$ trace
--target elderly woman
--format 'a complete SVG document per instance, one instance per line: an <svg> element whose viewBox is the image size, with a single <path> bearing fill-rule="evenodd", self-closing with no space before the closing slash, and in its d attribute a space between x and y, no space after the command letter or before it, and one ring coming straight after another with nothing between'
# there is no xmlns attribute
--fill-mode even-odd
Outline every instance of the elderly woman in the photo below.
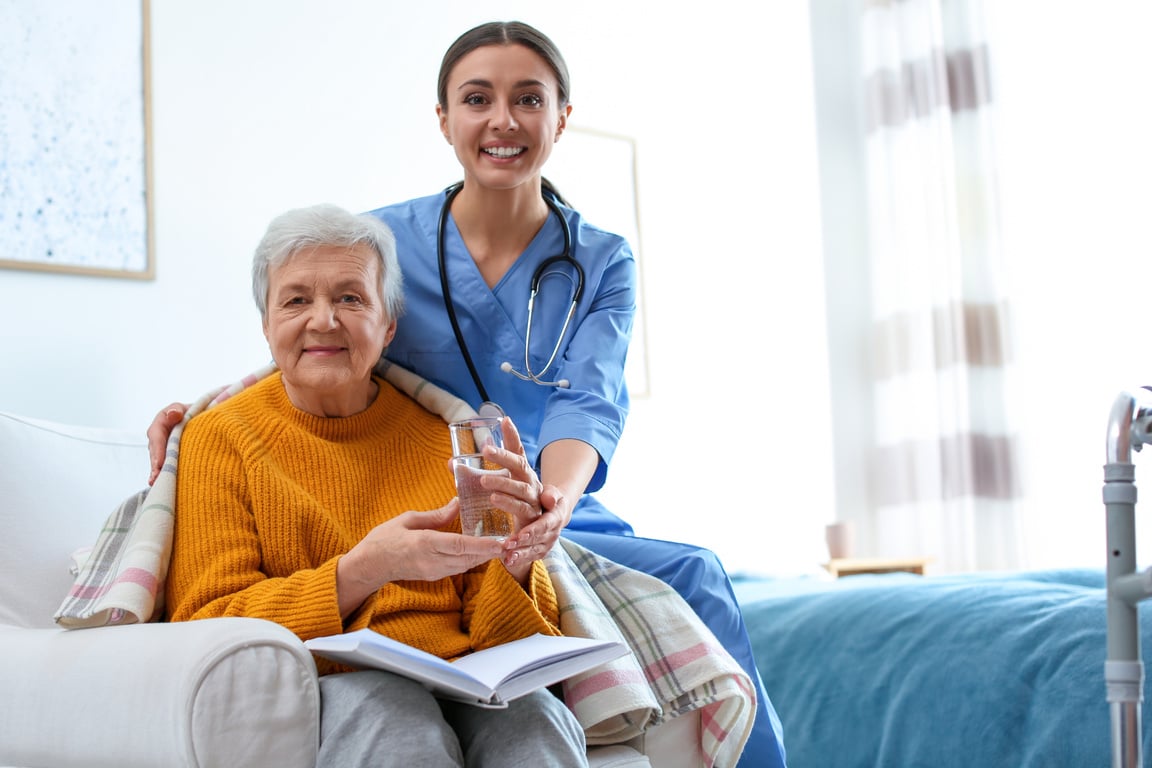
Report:
<svg viewBox="0 0 1152 768"><path fill-rule="evenodd" d="M238 615L273 620L305 639L367 627L446 659L537 633L559 635L557 599L542 562L507 554L499 541L461 535L449 461L452 448L444 421L371 373L394 332L402 306L402 287L392 234L377 218L353 215L331 205L290 211L271 222L253 261L253 292L278 372L189 421L181 442L175 537L166 596L171 621ZM416 682L384 671L353 671L320 659L322 705L320 765L347 767L365 765L586 765L583 732L565 705L544 689L514 702L502 711L437 700ZM506 450L487 448L511 476L486 480L499 504L524 524L540 513L540 482L526 461L516 429L505 420Z"/></svg>

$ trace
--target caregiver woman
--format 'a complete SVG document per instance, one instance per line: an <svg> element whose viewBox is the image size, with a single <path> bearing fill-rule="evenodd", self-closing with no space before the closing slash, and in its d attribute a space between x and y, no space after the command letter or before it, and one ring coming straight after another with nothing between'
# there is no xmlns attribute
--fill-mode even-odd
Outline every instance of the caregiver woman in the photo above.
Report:
<svg viewBox="0 0 1152 768"><path fill-rule="evenodd" d="M554 43L536 29L518 22L492 22L465 32L444 54L438 81L438 124L463 168L463 182L450 190L373 211L396 233L409 321L400 324L386 357L475 405L486 399L499 403L519 427L524 446L549 492L541 498L549 512L518 533L514 544L533 559L543 557L561 534L612 560L660 578L676 588L756 683L758 704L756 720L740 764L760 768L784 765L781 727L756 670L747 633L727 575L714 553L694 546L633 537L631 527L588 494L601 488L629 410L624 370L636 303L635 264L626 240L589 224L574 210L559 205L554 213L546 200L542 170L570 115L568 69ZM182 409L175 407L159 415L149 431L154 468L158 470L167 434ZM569 324L564 323L580 276L566 260L540 266L565 251L564 224L570 230L571 255L583 270L583 290ZM537 273L540 280L529 327L528 296Z"/></svg>

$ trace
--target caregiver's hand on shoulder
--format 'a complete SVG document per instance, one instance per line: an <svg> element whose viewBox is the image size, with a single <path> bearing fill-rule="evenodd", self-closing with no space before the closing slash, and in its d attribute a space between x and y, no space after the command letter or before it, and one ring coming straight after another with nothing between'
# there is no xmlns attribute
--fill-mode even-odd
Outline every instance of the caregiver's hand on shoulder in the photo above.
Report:
<svg viewBox="0 0 1152 768"><path fill-rule="evenodd" d="M147 484L152 485L159 474L164 463L168 439L175 427L180 423L188 409L189 405L180 403L172 403L159 412L147 430L149 459L150 459L150 473Z"/></svg>

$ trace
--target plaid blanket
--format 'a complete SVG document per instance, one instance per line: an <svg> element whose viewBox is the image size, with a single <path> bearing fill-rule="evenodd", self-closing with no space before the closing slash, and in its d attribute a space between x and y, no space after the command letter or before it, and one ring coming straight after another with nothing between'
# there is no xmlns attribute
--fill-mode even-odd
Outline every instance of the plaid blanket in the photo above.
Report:
<svg viewBox="0 0 1152 768"><path fill-rule="evenodd" d="M565 700L585 730L589 745L621 743L679 715L699 710L702 720L699 751L703 766L734 766L752 727L756 695L749 677L675 591L658 579L616 564L564 538L545 560L561 605L561 629L566 635L617 639L626 642L634 652L564 682ZM79 564L74 585L54 616L58 625L71 629L155 621L163 616L164 583L171 549L180 436L186 421L277 370L271 364L230 385L213 390L195 401L169 438L163 469L153 485L130 496L110 515L90 553ZM476 413L468 404L409 371L384 360L376 372L448 422Z"/></svg>

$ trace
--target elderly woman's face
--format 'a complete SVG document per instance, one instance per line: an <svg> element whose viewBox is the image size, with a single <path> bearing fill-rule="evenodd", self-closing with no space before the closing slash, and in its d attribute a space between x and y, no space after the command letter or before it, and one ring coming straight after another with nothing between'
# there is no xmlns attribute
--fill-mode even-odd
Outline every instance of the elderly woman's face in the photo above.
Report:
<svg viewBox="0 0 1152 768"><path fill-rule="evenodd" d="M270 271L267 314L263 326L273 357L281 371L290 399L299 409L322 416L348 416L366 409L376 394L370 374L393 335L396 321L386 315L380 295L380 259L369 246L359 245L351 248L325 246L301 251Z"/></svg>

